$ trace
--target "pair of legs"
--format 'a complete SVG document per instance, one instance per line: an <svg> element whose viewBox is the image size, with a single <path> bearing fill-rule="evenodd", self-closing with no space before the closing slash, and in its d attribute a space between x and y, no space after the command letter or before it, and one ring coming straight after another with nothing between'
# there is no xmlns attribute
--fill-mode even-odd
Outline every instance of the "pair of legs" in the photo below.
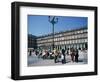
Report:
<svg viewBox="0 0 100 82"><path fill-rule="evenodd" d="M54 58L54 62L57 63L57 57L59 56L55 56Z"/></svg>
<svg viewBox="0 0 100 82"><path fill-rule="evenodd" d="M75 58L75 62L78 62L78 56L76 54Z"/></svg>
<svg viewBox="0 0 100 82"><path fill-rule="evenodd" d="M71 54L71 59L74 63L74 54Z"/></svg>

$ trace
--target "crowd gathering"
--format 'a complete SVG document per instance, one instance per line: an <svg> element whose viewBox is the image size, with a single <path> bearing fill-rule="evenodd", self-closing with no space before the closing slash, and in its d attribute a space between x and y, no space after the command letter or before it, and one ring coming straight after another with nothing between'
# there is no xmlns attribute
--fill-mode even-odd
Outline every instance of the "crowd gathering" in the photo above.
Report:
<svg viewBox="0 0 100 82"><path fill-rule="evenodd" d="M66 49L62 49L60 50L54 49L53 51L45 50L46 49L42 50L33 50L28 52L29 56L35 55L39 58L48 59L54 59L54 63L62 62L60 63L64 64L66 63L66 56L70 56L71 60L71 62L77 62L78 63L79 62L79 58L80 52L84 52L88 50L84 48L82 49L83 48L76 49L78 48L67 48L69 49L64 50Z"/></svg>

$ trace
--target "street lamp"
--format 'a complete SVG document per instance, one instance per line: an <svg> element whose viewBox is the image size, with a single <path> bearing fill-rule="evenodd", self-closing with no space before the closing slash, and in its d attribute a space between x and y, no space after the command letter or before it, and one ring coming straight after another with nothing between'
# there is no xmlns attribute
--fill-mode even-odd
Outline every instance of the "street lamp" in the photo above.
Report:
<svg viewBox="0 0 100 82"><path fill-rule="evenodd" d="M52 48L54 51L54 46L55 48L54 43L54 25L58 22L58 18L57 18L54 16L49 16L48 19L49 17L49 21L52 25L52 37L53 41Z"/></svg>

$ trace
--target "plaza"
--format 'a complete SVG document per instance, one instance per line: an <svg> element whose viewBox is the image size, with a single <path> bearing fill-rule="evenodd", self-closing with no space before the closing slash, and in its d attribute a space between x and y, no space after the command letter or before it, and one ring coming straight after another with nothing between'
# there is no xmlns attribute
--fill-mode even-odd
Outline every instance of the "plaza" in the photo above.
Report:
<svg viewBox="0 0 100 82"><path fill-rule="evenodd" d="M71 56L70 55L66 55L66 63L64 64L61 63L61 59L59 57L59 62L57 63L54 62L54 59L44 59L37 57L39 56L34 55L28 56L28 65L29 67L34 66L48 66L61 65L78 65L87 64L88 63L87 58L88 58L87 55L87 50L86 52L80 53L79 56L79 61L77 62L72 62L71 60Z"/></svg>
<svg viewBox="0 0 100 82"><path fill-rule="evenodd" d="M28 60L27 62L28 66L44 66L63 65L61 64L66 65L66 64L71 65L76 64L74 65L81 64L87 64L88 62L88 32L87 21L87 17L74 17L52 16L29 16L28 21L29 19L29 25L28 42ZM43 20L41 23L40 19L44 19ZM33 27L34 25L35 29ZM39 22L40 20L40 24ZM55 26L56 24L56 28ZM72 21L69 21L70 20Z"/></svg>

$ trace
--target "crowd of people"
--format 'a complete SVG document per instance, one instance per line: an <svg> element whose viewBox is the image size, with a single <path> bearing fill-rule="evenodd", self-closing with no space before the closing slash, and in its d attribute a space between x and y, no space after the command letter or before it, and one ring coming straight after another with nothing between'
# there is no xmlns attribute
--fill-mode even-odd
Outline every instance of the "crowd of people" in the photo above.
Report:
<svg viewBox="0 0 100 82"><path fill-rule="evenodd" d="M56 50L58 49L51 50L53 51L42 49L44 50L33 50L28 52L29 56L34 55L35 55L39 58L48 59L54 59L54 63L62 62L60 63L64 64L66 63L66 56L70 56L71 58L71 62L77 62L78 64L79 60L79 56L80 52L84 52L88 49L82 48L84 49L80 48L79 49L75 48L67 48L69 49L64 50L66 49Z"/></svg>

